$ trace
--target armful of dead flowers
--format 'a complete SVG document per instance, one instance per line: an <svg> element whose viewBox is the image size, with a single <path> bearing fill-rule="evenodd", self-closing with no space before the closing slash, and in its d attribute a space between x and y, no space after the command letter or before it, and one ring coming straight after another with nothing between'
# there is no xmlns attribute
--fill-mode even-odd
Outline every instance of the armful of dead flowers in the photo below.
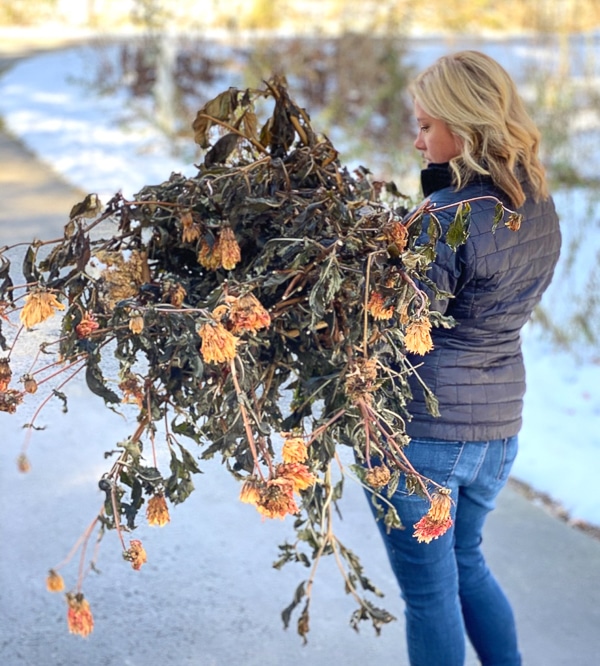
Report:
<svg viewBox="0 0 600 666"><path fill-rule="evenodd" d="M37 401L17 463L23 473L30 469L29 445L37 422L51 398L67 401L66 387L81 374L90 390L112 408L132 410L136 423L130 436L105 455L112 462L97 484L105 496L99 510L63 562L50 569L48 590L64 591L61 569L79 555L78 575L66 595L68 630L84 637L93 630L93 616L83 592L84 579L94 562L85 546L108 530L116 530L124 559L137 571L148 559L143 545L133 534L141 511L150 525L162 526L170 521L169 507L187 500L203 461L219 455L240 483L240 501L254 505L262 518L294 517L295 542L281 545L276 567L295 561L311 568L281 615L286 627L298 605L297 632L305 639L309 629L311 593L321 556L331 553L357 606L350 624L369 620L376 630L394 618L366 595L382 596L365 574L358 558L335 535L335 520L347 470L341 460L338 447L351 447L357 461L352 473L372 492L379 516L389 530L403 528L388 498L400 485L429 499L431 508L413 528L416 539L428 543L450 527L451 493L421 475L409 462L405 422L410 391L405 377L417 371L406 361L405 350L424 355L431 349L431 325L451 326L452 321L431 310L423 286L442 231L434 210L427 202L406 218L397 198L384 201L385 187L348 172L330 141L314 132L306 112L292 101L283 83L273 80L260 90L228 90L204 106L193 123L196 141L206 152L195 177L174 174L162 184L144 187L130 202L117 193L103 209L94 194L73 208L60 239L26 243L22 282L13 282L10 247L0 250L0 410L14 414L24 400ZM467 236L469 203L459 205L445 241L457 247ZM22 341L37 327L45 337L34 359L20 352ZM272 100L272 113L260 127L253 103L258 98ZM424 387L432 414L437 412L436 398ZM170 463L165 471L158 463L164 451ZM429 241L418 242L425 220ZM506 216L501 204L497 204L497 222ZM196 444L198 453L190 453L184 442ZM12 381L18 367L19 387Z"/></svg>

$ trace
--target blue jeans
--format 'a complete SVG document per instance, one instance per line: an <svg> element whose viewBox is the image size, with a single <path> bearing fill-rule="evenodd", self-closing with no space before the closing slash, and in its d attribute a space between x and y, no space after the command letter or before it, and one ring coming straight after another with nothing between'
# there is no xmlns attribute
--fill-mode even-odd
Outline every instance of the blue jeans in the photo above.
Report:
<svg viewBox="0 0 600 666"><path fill-rule="evenodd" d="M411 666L464 666L466 632L483 666L517 666L521 664L513 613L509 602L488 568L481 551L482 531L486 516L494 507L497 494L505 484L517 452L517 437L500 440L471 442L413 439L405 451L417 472L452 490L454 525L446 534L429 543L419 543L413 536L413 526L427 511L429 502L415 495L407 496L401 485L391 500L398 512L405 529L385 534L385 526L378 522L386 546L392 568L399 583L405 606L407 641Z"/></svg>

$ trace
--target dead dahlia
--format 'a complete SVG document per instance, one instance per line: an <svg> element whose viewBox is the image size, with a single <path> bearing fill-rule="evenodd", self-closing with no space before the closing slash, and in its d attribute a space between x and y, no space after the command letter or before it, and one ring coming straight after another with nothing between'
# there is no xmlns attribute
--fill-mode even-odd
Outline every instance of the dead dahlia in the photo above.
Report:
<svg viewBox="0 0 600 666"><path fill-rule="evenodd" d="M235 357L238 338L224 328L223 324L217 323L206 323L199 330L199 334L202 340L201 351L203 358L206 362L222 363L231 360Z"/></svg>
<svg viewBox="0 0 600 666"><path fill-rule="evenodd" d="M395 221L388 225L383 230L385 238L389 244L395 246L393 251L400 253L406 248L408 233L406 226L399 221Z"/></svg>
<svg viewBox="0 0 600 666"><path fill-rule="evenodd" d="M64 588L64 581L61 575L51 568L46 579L46 587L48 591L53 592L61 592Z"/></svg>
<svg viewBox="0 0 600 666"><path fill-rule="evenodd" d="M299 509L293 496L294 486L291 480L286 478L276 478L268 481L261 490L260 498L256 505L258 511L263 515L269 518L283 518L289 514L293 515L298 513Z"/></svg>
<svg viewBox="0 0 600 666"><path fill-rule="evenodd" d="M100 327L93 313L86 312L84 316L79 323L75 328L78 338L82 339L88 337L92 333Z"/></svg>
<svg viewBox="0 0 600 666"><path fill-rule="evenodd" d="M73 594L67 592L66 597L68 605L67 620L70 633L79 635L86 637L93 631L94 623L93 616L88 602L81 593Z"/></svg>
<svg viewBox="0 0 600 666"><path fill-rule="evenodd" d="M139 334L143 331L144 327L144 317L138 314L130 318L129 323L129 328L133 334Z"/></svg>
<svg viewBox="0 0 600 666"><path fill-rule="evenodd" d="M379 466L375 466L368 470L365 477L366 483L375 489L385 487L389 483L391 476L389 468L383 464Z"/></svg>
<svg viewBox="0 0 600 666"><path fill-rule="evenodd" d="M17 467L20 473L27 473L31 470L31 466L28 457L23 453L18 456L17 461Z"/></svg>
<svg viewBox="0 0 600 666"><path fill-rule="evenodd" d="M177 283L178 284L171 284L164 290L163 294L163 298L170 303L173 307L179 308L183 303L187 294L186 290L182 285Z"/></svg>
<svg viewBox="0 0 600 666"><path fill-rule="evenodd" d="M53 315L56 310L65 310L65 305L59 302L55 294L43 291L36 291L29 293L26 297L24 306L20 314L20 320L26 328L30 328L44 321Z"/></svg>
<svg viewBox="0 0 600 666"><path fill-rule="evenodd" d="M222 266L221 257L221 251L218 241L211 245L205 237L201 242L197 260L203 267L209 270L216 270Z"/></svg>
<svg viewBox="0 0 600 666"><path fill-rule="evenodd" d="M261 496L261 490L264 484L254 477L249 477L243 484L241 489L239 498L241 502L250 504L257 505Z"/></svg>
<svg viewBox="0 0 600 666"><path fill-rule="evenodd" d="M181 215L182 231L182 241L185 243L194 243L200 236L200 226L194 222L192 212L187 211Z"/></svg>
<svg viewBox="0 0 600 666"><path fill-rule="evenodd" d="M10 413L15 413L18 405L22 404L24 393L14 389L8 389L4 391L0 391L0 411Z"/></svg>
<svg viewBox="0 0 600 666"><path fill-rule="evenodd" d="M34 377L29 374L25 374L22 378L23 385L26 393L30 394L34 394L37 392L38 386L37 382Z"/></svg>
<svg viewBox="0 0 600 666"><path fill-rule="evenodd" d="M137 404L140 409L142 408L144 403L143 400L144 397L142 389L135 375L129 373L119 384L119 389L123 392L122 403Z"/></svg>
<svg viewBox="0 0 600 666"><path fill-rule="evenodd" d="M235 299L231 305L229 313L229 320L232 332L236 334L247 332L254 332L262 328L268 327L271 322L271 317L267 311L253 294L248 294L239 298Z"/></svg>
<svg viewBox="0 0 600 666"><path fill-rule="evenodd" d="M452 526L453 522L451 515L452 500L450 497L451 490L446 488L441 488L433 494L430 507L426 515L424 516L414 525L415 531L413 535L420 542L428 543L442 535Z"/></svg>
<svg viewBox="0 0 600 666"><path fill-rule="evenodd" d="M294 491L298 491L303 490L315 484L317 479L310 471L306 465L299 463L284 463L277 465L276 469L277 477L290 480L292 482Z"/></svg>
<svg viewBox="0 0 600 666"><path fill-rule="evenodd" d="M135 539L130 541L130 548L123 553L124 560L130 561L134 570L140 570L142 566L147 560L147 554L140 540Z"/></svg>
<svg viewBox="0 0 600 666"><path fill-rule="evenodd" d="M221 232L218 242L221 256L221 262L223 267L227 270L232 270L238 264L241 259L241 250L233 231L230 227L224 227Z"/></svg>
<svg viewBox="0 0 600 666"><path fill-rule="evenodd" d="M394 313L394 306L385 307L385 300L382 294L375 291L371 293L367 307L368 312L377 320L386 320L391 318Z"/></svg>
<svg viewBox="0 0 600 666"><path fill-rule="evenodd" d="M161 494L157 494L149 499L147 506L146 515L148 524L152 526L157 526L161 527L170 522L170 516L165 497Z"/></svg>
<svg viewBox="0 0 600 666"><path fill-rule="evenodd" d="M416 354L423 355L433 349L433 344L431 336L431 323L428 317L425 316L408 324L405 334L405 346L408 351Z"/></svg>
<svg viewBox="0 0 600 666"><path fill-rule="evenodd" d="M307 459L308 453L306 443L302 437L289 437L284 440L282 452L283 463L302 463Z"/></svg>

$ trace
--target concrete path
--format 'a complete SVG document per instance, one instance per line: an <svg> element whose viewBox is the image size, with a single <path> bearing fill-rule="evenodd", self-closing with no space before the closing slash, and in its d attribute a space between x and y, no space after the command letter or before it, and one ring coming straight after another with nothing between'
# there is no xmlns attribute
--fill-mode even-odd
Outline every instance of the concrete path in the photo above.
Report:
<svg viewBox="0 0 600 666"><path fill-rule="evenodd" d="M236 502L237 488L218 464L205 465L193 497L174 511L171 524L163 530L141 528L141 537L152 559L138 574L122 561L112 533L105 537L99 564L102 575L89 575L85 588L97 621L94 633L86 640L67 634L64 602L43 589L47 569L61 561L102 501L94 485L104 468L101 453L129 429L81 389L70 402L70 413L86 415L84 428L56 409L47 430L36 434L30 452L33 468L28 475L19 475L14 464L22 441L21 418L0 413L0 655L1 666L158 666L166 663L175 666L330 666L334 663L346 666L402 666L406 665L401 602L362 492L350 485L344 497L342 535L359 554L367 571L387 597L380 603L398 616L398 622L384 628L379 638L366 625L358 635L346 623L354 607L343 593L341 581L330 563L325 563L317 584L308 646L303 646L293 630L282 631L279 614L306 573L298 569L273 571L269 564L277 558L277 543L291 535L284 523L262 524L251 508ZM598 666L600 662L600 541L565 524L510 486L505 489L486 529L485 546L489 561L514 604L525 666ZM70 209L81 195L10 137L0 131L0 245L60 234ZM0 42L0 70L15 55ZM478 663L470 652L467 666Z"/></svg>

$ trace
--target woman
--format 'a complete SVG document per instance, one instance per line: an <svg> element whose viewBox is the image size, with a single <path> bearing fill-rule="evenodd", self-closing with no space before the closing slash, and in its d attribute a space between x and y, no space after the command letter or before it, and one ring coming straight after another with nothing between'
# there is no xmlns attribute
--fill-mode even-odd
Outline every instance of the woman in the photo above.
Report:
<svg viewBox="0 0 600 666"><path fill-rule="evenodd" d="M418 543L411 528L426 512L429 504L420 497L398 491L392 499L407 530L381 531L406 605L406 631L411 666L462 666L465 660L465 631L484 666L514 666L521 664L512 608L486 565L480 547L484 522L509 474L517 449L525 382L520 333L551 279L560 251L559 224L538 154L540 134L527 114L512 79L496 61L477 51L464 51L441 58L417 77L410 87L419 131L414 144L428 164L422 173L423 194L438 208L470 199L472 212L468 240L454 252L442 241L429 275L440 290L453 296L440 301L430 294L433 308L455 318L455 327L433 329L433 351L413 359L421 378L439 400L439 418L429 415L419 382L412 378L413 399L408 408L413 417L406 427L411 440L406 453L417 471L452 491L454 527L431 543ZM494 197L524 216L520 229L515 231L500 223L494 231ZM457 208L451 206L436 214L446 230Z"/></svg>

